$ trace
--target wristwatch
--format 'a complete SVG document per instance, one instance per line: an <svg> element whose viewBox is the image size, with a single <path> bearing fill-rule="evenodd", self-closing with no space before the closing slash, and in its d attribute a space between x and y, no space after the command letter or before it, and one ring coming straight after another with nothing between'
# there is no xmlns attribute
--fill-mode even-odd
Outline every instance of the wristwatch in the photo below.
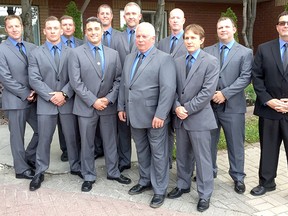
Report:
<svg viewBox="0 0 288 216"><path fill-rule="evenodd" d="M62 95L66 98L64 99L68 99L69 98L67 94L66 93L62 91Z"/></svg>

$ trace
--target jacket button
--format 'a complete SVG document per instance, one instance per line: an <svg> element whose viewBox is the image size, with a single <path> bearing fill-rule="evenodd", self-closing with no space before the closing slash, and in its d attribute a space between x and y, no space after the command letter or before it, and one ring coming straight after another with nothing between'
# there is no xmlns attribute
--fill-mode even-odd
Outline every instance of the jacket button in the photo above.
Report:
<svg viewBox="0 0 288 216"><path fill-rule="evenodd" d="M128 89L131 90L131 88Z"/></svg>

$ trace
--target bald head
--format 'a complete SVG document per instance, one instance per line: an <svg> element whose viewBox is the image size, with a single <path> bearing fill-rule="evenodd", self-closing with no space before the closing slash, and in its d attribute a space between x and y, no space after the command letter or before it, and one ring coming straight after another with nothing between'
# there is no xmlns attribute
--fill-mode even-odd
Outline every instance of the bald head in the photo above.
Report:
<svg viewBox="0 0 288 216"><path fill-rule="evenodd" d="M143 22L138 25L136 29L136 45L139 51L143 53L150 49L154 44L155 42L155 30L152 24L151 24L147 22Z"/></svg>
<svg viewBox="0 0 288 216"><path fill-rule="evenodd" d="M183 27L185 22L184 13L181 9L177 8L174 8L170 13L169 20L169 24L171 31L173 35L176 35L182 31L183 31Z"/></svg>

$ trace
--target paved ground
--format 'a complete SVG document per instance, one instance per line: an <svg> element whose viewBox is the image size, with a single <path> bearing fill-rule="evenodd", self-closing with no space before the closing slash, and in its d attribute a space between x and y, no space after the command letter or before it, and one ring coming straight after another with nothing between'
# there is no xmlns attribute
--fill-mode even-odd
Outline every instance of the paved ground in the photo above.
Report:
<svg viewBox="0 0 288 216"><path fill-rule="evenodd" d="M138 178L137 163L134 163L131 170L122 172L124 175L129 176L132 180L132 184L127 186L114 181L110 181L106 179L104 163L104 159L97 159L95 163L97 168L97 180L90 192L84 193L80 191L82 181L79 177L68 174L69 170L68 163L64 163L60 161L60 150L55 138L53 142L51 152L51 164L41 188L35 192L29 192L29 180L16 179L12 164L12 160L9 142L9 136L7 125L0 125L0 215L10 216L19 215L40 216L49 215L75 215L116 216L126 215L140 216L161 215L169 216L176 215L215 215L220 216L231 215L235 216L258 215L288 215L288 203L287 164L284 150L282 147L279 161L278 170L278 175L276 180L277 186L276 190L260 197L254 197L249 194L250 189L258 184L258 180L257 176L259 157L259 144L254 144L246 148L246 154L245 169L247 176L245 180L246 184L247 190L243 195L236 194L233 189L233 183L227 172L228 168L227 152L223 151L219 152L218 161L219 171L217 179L215 179L215 189L211 201L210 207L206 212L202 213L197 212L196 207L198 201L195 182L192 183L191 193L185 194L180 198L173 200L166 199L164 205L158 209L153 209L149 207L149 202L153 194L150 190L140 195L132 196L128 195L127 191L137 182ZM176 163L170 173L170 178L169 191L176 185ZM27 126L27 138L31 137L31 129Z"/></svg>

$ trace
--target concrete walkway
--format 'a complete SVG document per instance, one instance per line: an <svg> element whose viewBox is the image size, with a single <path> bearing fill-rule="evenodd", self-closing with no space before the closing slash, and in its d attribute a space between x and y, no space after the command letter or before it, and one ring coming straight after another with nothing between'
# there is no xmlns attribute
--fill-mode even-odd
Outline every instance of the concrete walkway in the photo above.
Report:
<svg viewBox="0 0 288 216"><path fill-rule="evenodd" d="M250 145L246 149L245 169L247 176L245 180L247 191L242 195L235 193L233 189L234 185L228 173L228 166L227 151L219 151L218 162L219 170L217 179L215 179L215 189L211 199L210 208L202 214L196 211L196 207L198 199L195 182L192 183L191 192L175 200L166 199L162 207L155 209L150 208L149 204L153 194L151 190L142 194L133 196L128 195L128 191L133 185L137 183L138 177L137 162L134 163L131 170L125 171L122 173L132 179L132 184L128 185L122 185L117 182L107 180L103 157L96 160L97 174L97 180L90 192L86 193L81 192L81 187L82 181L79 177L70 175L68 163L60 162L60 151L57 139L53 140L51 151L51 164L40 189L34 192L29 191L29 180L16 179L12 163L11 151L9 144L9 134L7 125L0 125L0 215L3 216L27 215L31 216L58 215L56 216L73 215L78 216L83 215L108 216L130 216L163 215L167 216L178 215L217 215L221 216L230 215L236 216L253 215L288 215L288 188L287 163L284 148L281 148L281 152L278 166L277 189L260 197L254 197L249 194L250 190L259 183L257 175L259 160L259 144ZM173 167L170 173L170 182L168 190L169 191L176 186L176 165L174 162ZM26 134L26 138L31 137L31 130L28 125Z"/></svg>

